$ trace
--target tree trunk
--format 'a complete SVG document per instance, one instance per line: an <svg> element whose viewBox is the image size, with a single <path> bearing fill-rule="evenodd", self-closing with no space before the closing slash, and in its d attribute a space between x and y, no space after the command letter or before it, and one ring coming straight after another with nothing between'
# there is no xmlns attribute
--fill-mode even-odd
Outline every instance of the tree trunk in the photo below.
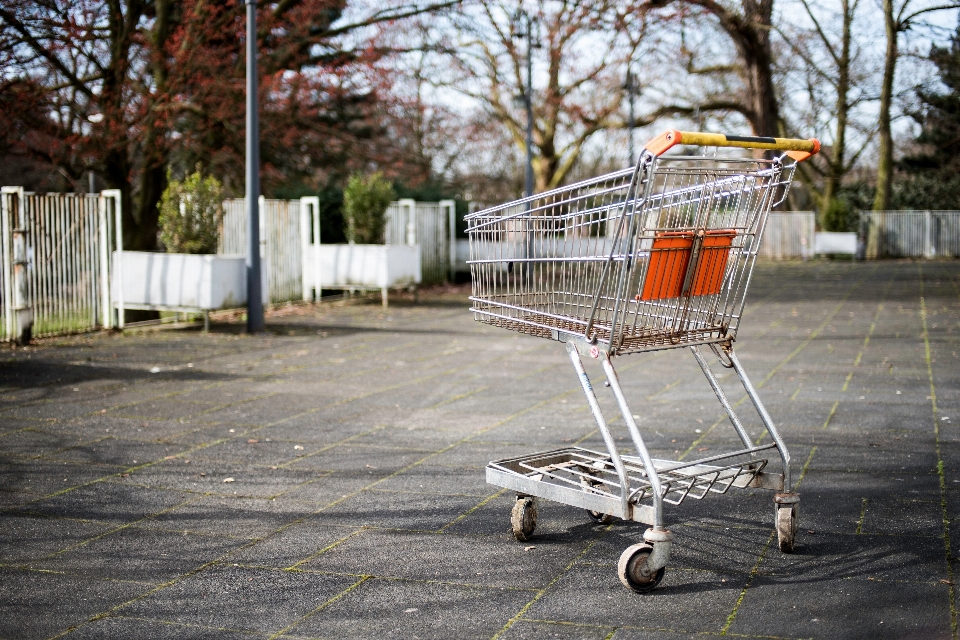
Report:
<svg viewBox="0 0 960 640"><path fill-rule="evenodd" d="M773 77L770 33L772 26L773 0L741 0L742 15L713 0L686 0L691 4L699 7L714 15L735 46L742 68L741 75L745 88L743 102L744 112L755 136L777 136L780 132L780 117Z"/></svg>
<svg viewBox="0 0 960 640"><path fill-rule="evenodd" d="M873 211L882 211L889 208L893 165L893 152L891 130L891 108L894 76L898 51L897 43L898 33L894 19L892 0L883 0L882 6L884 14L886 38L886 48L883 79L881 88L879 122L879 152L876 191L873 206Z"/></svg>
<svg viewBox="0 0 960 640"><path fill-rule="evenodd" d="M770 30L772 19L773 0L743 0L744 17L739 29L739 37L733 38L745 66L744 74L748 92L747 97L748 106L752 114L750 122L755 135L776 137L780 133L779 120L779 112L772 72L772 56L770 42Z"/></svg>
<svg viewBox="0 0 960 640"><path fill-rule="evenodd" d="M158 222L159 217L158 204L167 184L166 168L169 157L162 135L155 123L156 112L165 100L168 87L168 76L166 47L174 17L168 0L156 0L155 5L156 18L150 36L152 50L151 67L156 88L148 97L150 102L141 150L143 157L139 183L140 188L133 217L138 221L137 234L131 237L131 248L150 250L157 248Z"/></svg>
<svg viewBox="0 0 960 640"><path fill-rule="evenodd" d="M828 211L840 185L847 168L845 164L845 137L849 111L848 95L850 86L850 58L852 15L849 0L842 0L843 19L841 49L837 72L837 95L835 110L837 119L834 140L827 163L827 169L822 196L820 204L821 213Z"/></svg>

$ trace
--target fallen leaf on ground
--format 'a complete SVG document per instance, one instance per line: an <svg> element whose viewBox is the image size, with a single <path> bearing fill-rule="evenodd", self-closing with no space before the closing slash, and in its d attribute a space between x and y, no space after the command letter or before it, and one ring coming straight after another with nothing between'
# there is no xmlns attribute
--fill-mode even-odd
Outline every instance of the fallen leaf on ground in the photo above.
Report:
<svg viewBox="0 0 960 640"><path fill-rule="evenodd" d="M223 483L230 483L235 482L235 479L231 477L230 477L223 479Z"/></svg>
<svg viewBox="0 0 960 640"><path fill-rule="evenodd" d="M257 439L251 438L247 440L248 445L249 444L255 444L259 442L259 440Z"/></svg>

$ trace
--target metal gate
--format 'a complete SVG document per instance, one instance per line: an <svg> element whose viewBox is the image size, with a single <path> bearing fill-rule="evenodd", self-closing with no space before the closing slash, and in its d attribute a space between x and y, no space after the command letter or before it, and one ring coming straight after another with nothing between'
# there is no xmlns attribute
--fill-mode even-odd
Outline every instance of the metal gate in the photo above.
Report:
<svg viewBox="0 0 960 640"><path fill-rule="evenodd" d="M894 258L919 258L960 257L960 211L950 210L939 211L892 211L870 212L866 214L868 223L867 236L867 258L889 257Z"/></svg>
<svg viewBox="0 0 960 640"><path fill-rule="evenodd" d="M815 213L808 211L796 212L771 212L768 216L761 241L758 255L765 258L781 260L795 258L807 258L813 256L815 229Z"/></svg>
<svg viewBox="0 0 960 640"><path fill-rule="evenodd" d="M301 223L301 205L299 200L283 200L267 199L260 197L260 231L261 257L266 264L270 303L278 303L301 299L303 295L302 274L303 257ZM224 217L222 221L218 253L222 255L247 255L247 216L245 199L232 199L224 202Z"/></svg>
<svg viewBox="0 0 960 640"><path fill-rule="evenodd" d="M19 340L18 319L27 310L32 310L32 335L37 337L67 333L74 333L115 326L109 295L110 253L114 215L119 211L119 191L111 190L95 195L65 193L39 194L25 192L19 187L3 187L0 211L1 265L0 309L3 321L0 327L0 340Z"/></svg>
<svg viewBox="0 0 960 640"><path fill-rule="evenodd" d="M390 205L387 210L387 222L385 236L385 244L419 244L421 253L421 271L424 284L440 283L452 278L455 267L455 204L454 200L444 200L437 202L417 202L411 199L402 199Z"/></svg>

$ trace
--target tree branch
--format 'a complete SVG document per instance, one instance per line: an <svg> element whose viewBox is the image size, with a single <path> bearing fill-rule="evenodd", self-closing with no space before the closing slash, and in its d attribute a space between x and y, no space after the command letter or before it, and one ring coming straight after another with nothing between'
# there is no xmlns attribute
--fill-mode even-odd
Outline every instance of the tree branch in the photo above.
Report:
<svg viewBox="0 0 960 640"><path fill-rule="evenodd" d="M445 0L445 1L433 3L424 7L417 7L396 13L382 14L376 14L368 19L335 28L329 28L319 34L320 37L327 38L343 34L356 29L384 22L406 18L450 7L461 3L464 0Z"/></svg>
<svg viewBox="0 0 960 640"><path fill-rule="evenodd" d="M952 3L923 8L903 18L902 14L910 2L905 2L897 19L897 31L901 31L907 28L912 20L922 14L936 11L954 9L960 8L960 3Z"/></svg>
<svg viewBox="0 0 960 640"><path fill-rule="evenodd" d="M63 62L33 36L22 22L9 10L0 8L0 18L19 33L24 40L37 54L46 59L61 73L67 78L69 85L74 87L90 98L94 97L92 91L63 64Z"/></svg>

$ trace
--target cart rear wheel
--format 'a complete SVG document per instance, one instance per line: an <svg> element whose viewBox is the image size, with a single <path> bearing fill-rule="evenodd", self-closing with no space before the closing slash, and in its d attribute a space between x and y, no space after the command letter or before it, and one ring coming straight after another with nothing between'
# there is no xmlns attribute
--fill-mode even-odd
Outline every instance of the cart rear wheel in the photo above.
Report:
<svg viewBox="0 0 960 640"><path fill-rule="evenodd" d="M533 497L526 496L518 498L512 510L511 517L511 522L513 534L518 541L526 541L531 538L535 529L537 520L537 512L536 503Z"/></svg>
<svg viewBox="0 0 960 640"><path fill-rule="evenodd" d="M792 553L794 549L794 540L798 525L798 511L796 503L792 504L781 504L777 505L776 522L779 550L784 553Z"/></svg>
<svg viewBox="0 0 960 640"><path fill-rule="evenodd" d="M585 475L581 479L581 484L588 490L592 489L602 491L609 494L607 487L601 482L592 481L587 477L592 477L597 473L593 469L585 468L580 468ZM594 511L587 509L586 511L595 522L605 525L612 523L614 520L614 516L601 512Z"/></svg>
<svg viewBox="0 0 960 640"><path fill-rule="evenodd" d="M638 543L627 548L620 557L618 564L618 575L622 583L628 588L639 593L649 592L656 588L661 582L665 572L665 567L662 567L654 573L645 577L641 572L653 550L652 545L645 543Z"/></svg>
<svg viewBox="0 0 960 640"><path fill-rule="evenodd" d="M605 525L612 523L614 520L614 516L605 513L588 510L586 511L592 519L596 522L600 524Z"/></svg>

